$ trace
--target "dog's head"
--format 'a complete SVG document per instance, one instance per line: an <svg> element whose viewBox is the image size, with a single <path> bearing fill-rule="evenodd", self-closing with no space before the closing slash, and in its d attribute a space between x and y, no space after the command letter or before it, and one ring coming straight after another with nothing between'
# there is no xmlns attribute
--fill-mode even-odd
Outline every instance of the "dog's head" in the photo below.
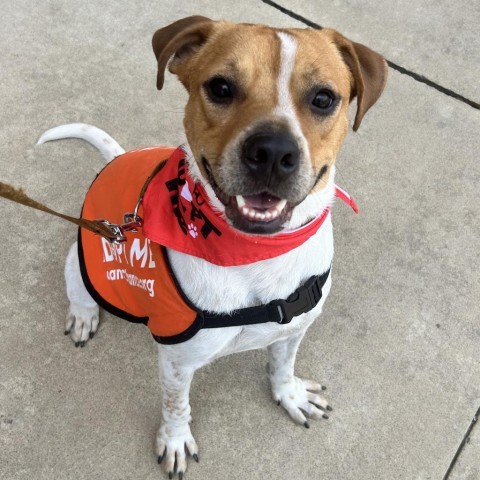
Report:
<svg viewBox="0 0 480 480"><path fill-rule="evenodd" d="M153 47L158 63L157 88L163 88L165 70L170 57L169 71L177 75L189 93L184 122L187 138L199 171L224 207L227 219L233 227L248 233L273 233L281 230L295 210L308 196L320 191L328 185L335 160L348 128L347 106L356 96L357 108L353 129L357 130L365 114L381 95L387 76L386 62L381 56L364 46L350 41L334 30L294 29L278 29L257 25L213 21L204 17L196 16L183 19L157 31L153 38Z"/></svg>

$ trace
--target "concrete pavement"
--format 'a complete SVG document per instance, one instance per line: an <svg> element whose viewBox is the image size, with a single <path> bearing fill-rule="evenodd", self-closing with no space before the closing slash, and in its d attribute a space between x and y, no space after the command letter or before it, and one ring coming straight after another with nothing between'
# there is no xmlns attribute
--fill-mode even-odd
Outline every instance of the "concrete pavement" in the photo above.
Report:
<svg viewBox="0 0 480 480"><path fill-rule="evenodd" d="M480 111L392 69L384 96L365 118L357 134L351 133L338 161L338 182L354 196L362 212L356 217L338 202L334 211L336 254L333 288L323 315L306 336L298 356L297 374L328 384L328 397L335 409L328 422L314 422L309 430L295 426L271 399L265 372L266 352L256 351L225 358L197 373L192 387L193 432L200 447L201 463L189 466L187 479L203 479L442 480L480 404L480 285L479 278L480 224L478 213ZM63 284L63 260L76 232L67 224L5 201L0 201L0 419L0 478L9 480L52 479L164 479L156 463L153 447L160 405L154 344L147 330L104 314L98 336L83 349L76 349L62 333L67 304ZM182 105L187 95L171 75L161 93L155 89L155 61L149 45L154 30L180 17L196 13L215 18L303 27L303 23L261 1L174 3L87 1L1 2L0 43L2 54L0 179L24 187L32 197L70 214L77 214L85 191L102 164L99 154L83 142L72 140L33 148L38 135L51 126L72 121L89 122L106 130L126 149L156 144L181 142ZM479 17L478 5L458 3L370 2L281 1L282 6L324 26L331 26L377 50L391 60L479 103L480 46L473 19ZM477 425L447 480L479 480L480 439Z"/></svg>

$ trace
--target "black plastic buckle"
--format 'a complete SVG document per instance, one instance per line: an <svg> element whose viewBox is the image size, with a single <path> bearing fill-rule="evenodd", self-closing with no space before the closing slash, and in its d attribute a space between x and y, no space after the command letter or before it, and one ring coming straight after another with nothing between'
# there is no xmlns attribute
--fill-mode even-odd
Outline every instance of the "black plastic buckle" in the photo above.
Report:
<svg viewBox="0 0 480 480"><path fill-rule="evenodd" d="M294 292L285 300L273 300L269 305L277 307L279 318L276 323L283 324L288 324L295 317L308 312L316 306L322 297L322 290L323 282L320 286L321 278L323 277L313 276Z"/></svg>

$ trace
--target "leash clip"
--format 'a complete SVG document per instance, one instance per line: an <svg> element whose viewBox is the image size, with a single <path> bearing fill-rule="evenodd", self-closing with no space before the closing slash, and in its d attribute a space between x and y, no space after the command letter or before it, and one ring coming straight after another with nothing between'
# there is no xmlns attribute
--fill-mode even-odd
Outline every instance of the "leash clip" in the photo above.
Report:
<svg viewBox="0 0 480 480"><path fill-rule="evenodd" d="M137 229L142 227L143 221L141 217L137 213L138 205L133 213L124 213L124 224L113 224L107 220L103 219L97 220L102 223L111 231L112 235L108 240L112 243L118 245L127 241L126 232L130 231L135 233L139 230Z"/></svg>

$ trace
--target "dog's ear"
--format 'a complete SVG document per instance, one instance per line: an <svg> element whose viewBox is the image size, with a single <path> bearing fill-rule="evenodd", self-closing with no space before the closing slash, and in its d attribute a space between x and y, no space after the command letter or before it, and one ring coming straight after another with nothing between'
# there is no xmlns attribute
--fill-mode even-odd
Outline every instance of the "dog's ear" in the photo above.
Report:
<svg viewBox="0 0 480 480"><path fill-rule="evenodd" d="M357 96L357 110L352 130L357 131L365 114L368 110L378 99L382 93L386 83L388 68L386 61L382 56L365 46L351 41L334 31L334 40L353 76L354 82L350 100Z"/></svg>
<svg viewBox="0 0 480 480"><path fill-rule="evenodd" d="M192 16L177 21L161 29L157 30L153 37L152 42L153 50L158 62L157 85L158 90L162 89L164 82L164 73L169 59L174 56L169 66L169 71L173 73L177 73L177 68L197 50L207 39L212 30L214 21L206 17L200 16Z"/></svg>

